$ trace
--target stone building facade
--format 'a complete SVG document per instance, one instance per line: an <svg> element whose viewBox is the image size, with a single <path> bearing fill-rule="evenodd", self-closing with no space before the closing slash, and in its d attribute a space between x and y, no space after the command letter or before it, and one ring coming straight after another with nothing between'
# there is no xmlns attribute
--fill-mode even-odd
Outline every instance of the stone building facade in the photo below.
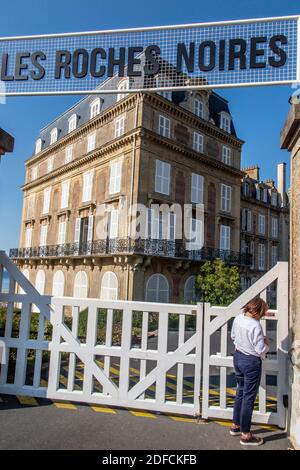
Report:
<svg viewBox="0 0 300 470"><path fill-rule="evenodd" d="M281 133L281 147L288 150L291 154L291 185L290 200L291 212L290 235L290 286L289 290L290 306L290 322L291 338L292 342L290 352L290 386L291 388L289 408L290 413L289 428L289 432L292 442L297 449L300 449L300 286L300 232L299 228L300 214L300 188L299 184L300 180L300 103L299 98L294 103L292 102L289 114Z"/></svg>
<svg viewBox="0 0 300 470"><path fill-rule="evenodd" d="M119 82L119 95L102 94L85 98L42 130L37 141L34 155L27 160L20 242L20 248L11 250L11 254L28 278L42 292L57 295L179 302L194 300L194 280L201 263L208 259L222 258L228 262L239 266L245 279L251 266L249 253L241 243L241 207L248 205L259 206L260 202L241 199L241 183L246 177L240 166L243 141L237 137L227 101L212 91L202 91L126 94L129 84L126 79ZM145 231L137 238L129 208L138 204L146 208ZM180 223L173 204L190 207L189 228ZM196 234L192 241L187 234L190 230ZM196 212L200 206L202 213L199 221ZM278 213L283 210L279 207L272 211Z"/></svg>

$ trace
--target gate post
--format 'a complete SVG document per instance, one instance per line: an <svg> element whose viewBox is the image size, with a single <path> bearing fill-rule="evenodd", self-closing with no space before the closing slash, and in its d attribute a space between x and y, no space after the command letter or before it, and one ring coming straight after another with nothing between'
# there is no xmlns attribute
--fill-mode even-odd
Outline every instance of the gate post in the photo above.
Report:
<svg viewBox="0 0 300 470"><path fill-rule="evenodd" d="M287 149L291 154L291 183L290 206L290 308L290 325L293 344L291 352L292 363L290 367L290 393L291 403L289 404L290 410L290 414L288 426L291 439L295 447L300 449L300 292L299 288L300 276L300 231L299 227L300 213L300 110L299 89L290 100L291 106L288 117L281 132L281 149Z"/></svg>

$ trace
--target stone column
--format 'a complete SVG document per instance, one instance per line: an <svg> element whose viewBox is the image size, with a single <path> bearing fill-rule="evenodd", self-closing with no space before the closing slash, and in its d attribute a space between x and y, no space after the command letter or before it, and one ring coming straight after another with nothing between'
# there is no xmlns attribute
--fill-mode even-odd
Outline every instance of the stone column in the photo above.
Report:
<svg viewBox="0 0 300 470"><path fill-rule="evenodd" d="M290 410L289 429L290 437L293 444L297 449L300 449L300 102L298 103L291 103L290 111L286 122L281 132L281 149L287 149L291 154L291 181L290 204L290 327L292 338L292 347L290 351L291 362L290 375L290 401L289 406Z"/></svg>

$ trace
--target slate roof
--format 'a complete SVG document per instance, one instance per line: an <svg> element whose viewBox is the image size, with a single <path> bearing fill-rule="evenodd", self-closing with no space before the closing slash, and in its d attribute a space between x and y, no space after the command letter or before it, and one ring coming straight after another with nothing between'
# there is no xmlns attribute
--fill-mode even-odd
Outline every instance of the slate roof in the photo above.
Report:
<svg viewBox="0 0 300 470"><path fill-rule="evenodd" d="M77 128L87 122L90 118L90 105L98 96L101 101L101 112L110 107L118 100L116 94L102 94L100 93L96 95L90 95L82 99L50 123L43 128L42 128L38 137L42 139L42 150L50 146L50 133L53 128L58 128L58 140L68 134L68 120L73 114L77 114ZM213 91L209 98L209 110L211 117L218 128L220 125L220 113L224 111L231 115L229 110L228 101ZM172 92L172 100L176 105L180 105L180 101L184 99L186 92ZM112 77L109 81L109 87L112 88L112 81L118 81L123 80L118 77ZM235 127L231 118L231 134L236 137ZM102 90L106 87L108 81L101 85ZM117 88L117 82L114 87Z"/></svg>

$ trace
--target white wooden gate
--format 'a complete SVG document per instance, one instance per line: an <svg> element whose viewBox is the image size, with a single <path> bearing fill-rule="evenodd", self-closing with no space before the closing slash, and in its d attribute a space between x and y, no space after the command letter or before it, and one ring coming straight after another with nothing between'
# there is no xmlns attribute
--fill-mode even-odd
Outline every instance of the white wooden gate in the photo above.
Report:
<svg viewBox="0 0 300 470"><path fill-rule="evenodd" d="M0 251L0 303L6 310L5 330L0 338L0 347L4 344L7 361L1 364L0 381L0 393L14 394L119 406L190 415L202 414L203 418L231 418L234 391L228 381L232 367L232 343L228 338L231 319L238 314L245 303L256 295L265 296L267 287L277 280L277 308L273 312L275 316L263 321L264 328L276 333L270 355L264 362L258 407L254 414L255 422L285 425L285 411L282 398L287 392L288 306L288 263L279 263L228 307L213 307L208 304L188 305L163 304L143 302L105 301L98 299L59 298L41 295L36 290L4 253ZM3 292L1 288L4 269L9 273L9 292ZM276 378L270 398L267 380L269 375ZM36 335L31 334L31 321L39 321ZM17 316L20 320L17 334L12 330ZM136 333L133 320L140 317L140 327ZM178 322L176 330L172 331L171 324L174 319ZM119 330L115 339L115 322L118 318ZM152 332L154 316L156 320L156 330ZM16 305L21 306L20 314L14 310ZM189 330L188 325L193 323L193 329ZM10 362L15 363L13 371ZM15 293L21 288L23 293Z"/></svg>
<svg viewBox="0 0 300 470"><path fill-rule="evenodd" d="M75 299L74 298L52 298L54 311L52 321L54 326L52 341L50 345L51 357L47 395L51 398L120 406L193 415L199 413L199 393L201 376L202 322L202 305L193 306L139 302L113 301L104 301L97 299ZM168 351L169 321L170 315L179 317L179 329L175 349ZM157 336L150 350L148 342L149 315L158 315ZM132 321L133 315L141 315L142 330L139 345L132 345L133 336ZM185 400L184 388L184 366L189 366L194 381L190 395L190 400ZM119 316L122 327L119 344L114 345L112 339L114 315ZM105 332L101 344L97 344L97 324L101 315L106 315ZM196 331L186 340L186 319L192 316L196 317ZM79 316L84 312L87 318L85 338L78 338ZM71 330L64 325L64 310L73 316ZM172 401L168 399L168 383L177 389ZM64 384L60 383L61 369L67 360L68 366L65 370ZM171 375L176 376L176 381L171 382ZM171 369L175 369L172 375Z"/></svg>
<svg viewBox="0 0 300 470"><path fill-rule="evenodd" d="M277 309L269 312L274 315L261 320L265 334L272 339L270 347L270 352L263 361L261 385L260 383L257 408L254 412L253 418L254 422L275 424L281 427L285 427L286 421L286 412L283 401L285 396L288 392L287 355L289 345L288 332L288 263L280 262L269 271L240 296L228 307L215 307L205 304L204 313L203 374L202 418L216 418L231 419L233 410L231 388L226 382L230 376L228 372L233 369L232 344L230 337L230 320L238 314L246 303L256 296L266 298L267 288L277 281ZM273 384L268 389L267 378L274 378ZM211 389L214 381L215 388ZM217 392L217 398L213 395Z"/></svg>

